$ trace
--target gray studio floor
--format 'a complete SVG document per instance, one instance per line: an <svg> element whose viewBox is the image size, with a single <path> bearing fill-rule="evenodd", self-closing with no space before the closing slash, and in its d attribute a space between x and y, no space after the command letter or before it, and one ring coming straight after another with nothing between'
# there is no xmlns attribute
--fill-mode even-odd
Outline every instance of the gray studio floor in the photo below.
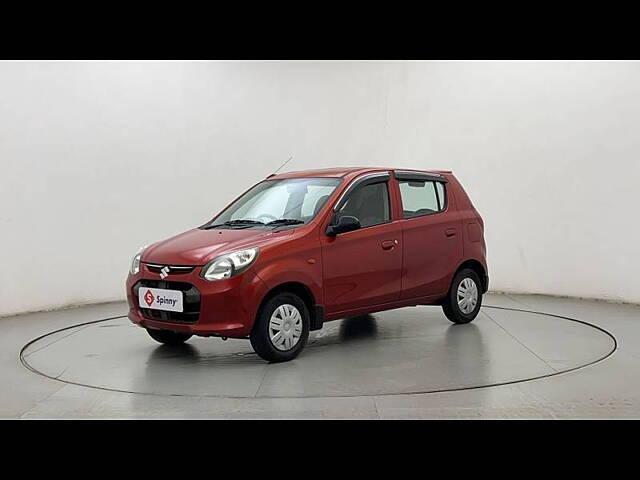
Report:
<svg viewBox="0 0 640 480"><path fill-rule="evenodd" d="M474 324L453 326L436 307L414 307L328 323L321 331L313 332L306 349L294 362L268 365L253 354L248 341L193 338L186 345L174 348L158 345L124 317L127 308L123 302L0 318L0 376L3 385L0 400L0 418L352 418L375 419L440 418L640 418L640 306L532 295L486 295L483 309ZM108 320L75 326L103 318Z"/></svg>

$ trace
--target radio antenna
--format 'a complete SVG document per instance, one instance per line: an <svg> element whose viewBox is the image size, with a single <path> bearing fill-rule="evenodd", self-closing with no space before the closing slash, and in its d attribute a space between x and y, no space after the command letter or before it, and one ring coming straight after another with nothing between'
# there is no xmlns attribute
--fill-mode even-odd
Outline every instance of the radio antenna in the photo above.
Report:
<svg viewBox="0 0 640 480"><path fill-rule="evenodd" d="M277 174L280 169L281 169L288 163L293 159L294 155L291 155L288 159L288 160L283 163L276 171L267 177L268 178Z"/></svg>

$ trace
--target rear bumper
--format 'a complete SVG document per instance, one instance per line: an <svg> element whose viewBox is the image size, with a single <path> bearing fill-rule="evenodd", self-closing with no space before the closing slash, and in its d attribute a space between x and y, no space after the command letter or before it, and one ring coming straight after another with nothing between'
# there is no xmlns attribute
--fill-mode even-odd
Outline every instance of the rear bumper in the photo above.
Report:
<svg viewBox="0 0 640 480"><path fill-rule="evenodd" d="M483 294L487 292L488 291L489 283L489 275L485 275L485 277L483 283Z"/></svg>
<svg viewBox="0 0 640 480"><path fill-rule="evenodd" d="M202 336L222 336L234 338L246 337L250 334L261 300L267 292L267 287L252 269L230 279L214 282L207 281L199 276L202 267L196 267L192 273L172 273L164 279L149 269L146 264L142 264L140 272L135 275L129 275L126 282L127 298L129 306L128 318L135 324L145 328L163 329ZM179 315L160 315L164 318L151 318L151 312L139 306L137 292L139 288L145 289L145 285L160 288L179 289L184 291L185 309L189 309L192 313ZM161 316L154 312L153 317ZM174 288L178 284L182 288Z"/></svg>

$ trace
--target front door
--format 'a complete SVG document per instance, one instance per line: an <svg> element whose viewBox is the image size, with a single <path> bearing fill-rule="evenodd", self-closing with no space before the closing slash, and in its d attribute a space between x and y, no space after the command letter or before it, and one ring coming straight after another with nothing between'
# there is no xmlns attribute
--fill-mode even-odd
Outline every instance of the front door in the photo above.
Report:
<svg viewBox="0 0 640 480"><path fill-rule="evenodd" d="M354 216L362 223L360 229L330 237L322 234L322 251L325 307L328 314L391 302L399 298L401 289L402 249L400 223L392 220L392 209L387 175L376 175L368 182L361 182L342 199L334 216L333 224L342 216Z"/></svg>

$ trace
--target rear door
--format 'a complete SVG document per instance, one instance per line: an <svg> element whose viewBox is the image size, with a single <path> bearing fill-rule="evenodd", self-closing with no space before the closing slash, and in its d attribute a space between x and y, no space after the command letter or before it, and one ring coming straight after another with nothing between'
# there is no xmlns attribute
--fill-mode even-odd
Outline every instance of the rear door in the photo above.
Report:
<svg viewBox="0 0 640 480"><path fill-rule="evenodd" d="M391 302L399 298L401 289L402 245L400 241L401 232L398 220L393 218L394 205L389 185L389 173L365 175L353 181L334 207L331 216L331 221L335 223L340 216L348 215L357 217L362 225L360 229L330 237L321 233L325 306L327 314Z"/></svg>
<svg viewBox="0 0 640 480"><path fill-rule="evenodd" d="M416 172L396 172L401 202L402 228L404 250L401 299L444 295L448 290L452 274L457 265L461 262L463 254L463 242L460 218L455 207L455 199L448 193L446 177Z"/></svg>

